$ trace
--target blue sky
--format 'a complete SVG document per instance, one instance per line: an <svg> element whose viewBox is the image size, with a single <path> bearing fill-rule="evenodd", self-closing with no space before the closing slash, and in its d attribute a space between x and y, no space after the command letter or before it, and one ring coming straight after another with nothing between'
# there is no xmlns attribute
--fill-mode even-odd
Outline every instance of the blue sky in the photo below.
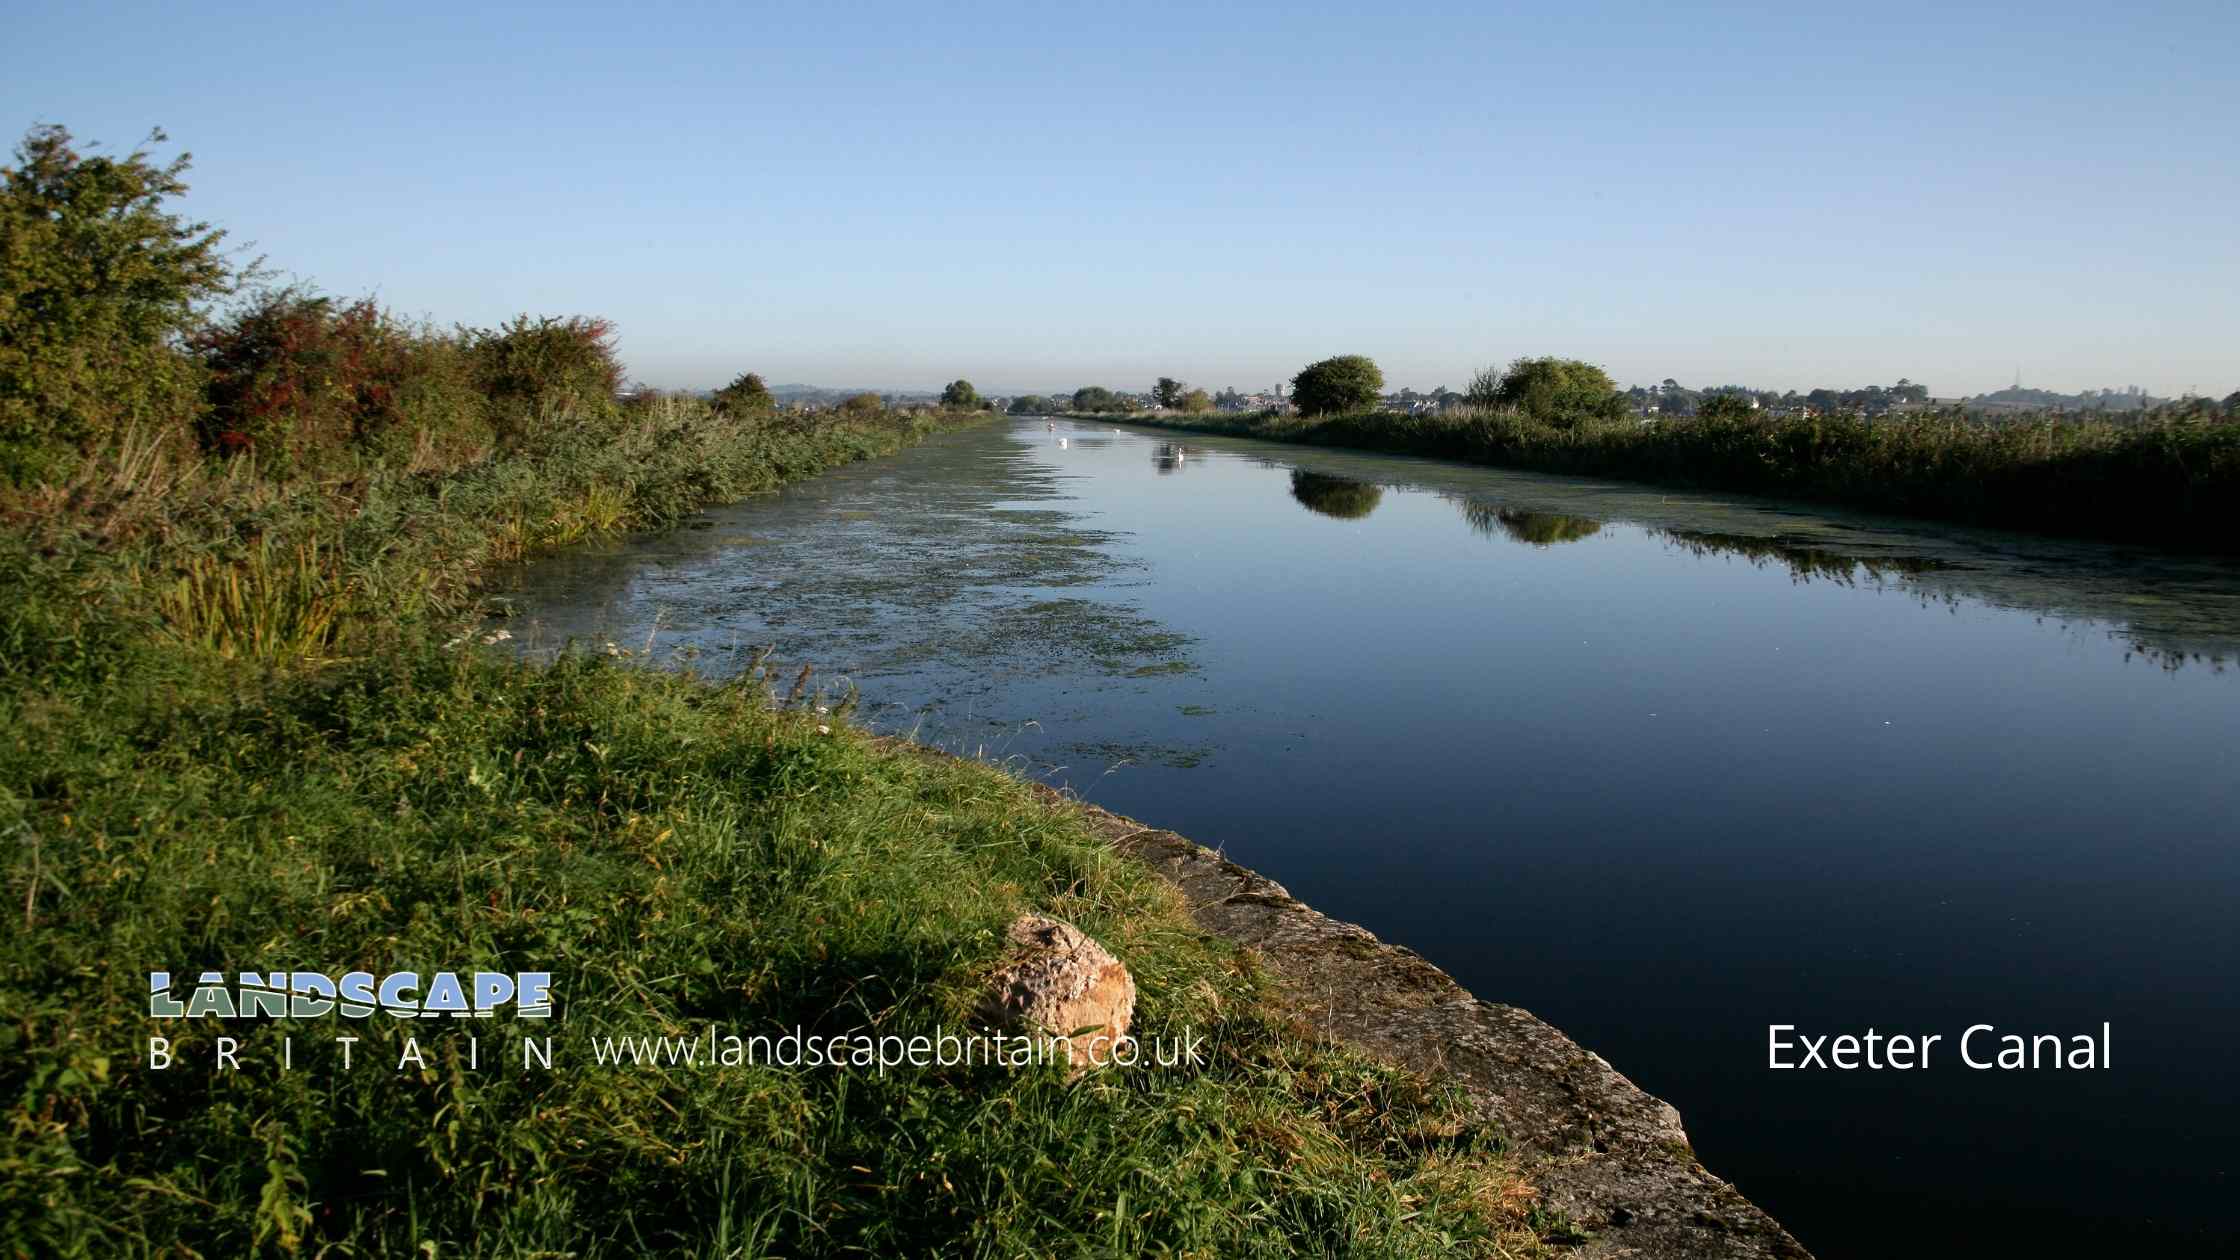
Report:
<svg viewBox="0 0 2240 1260"><path fill-rule="evenodd" d="M2240 386L2240 4L2181 5L1763 5L799 6L13 6L0 56L0 124L49 121L123 148L158 124L196 158L188 209L323 289L450 321L488 324L520 310L612 317L634 376L662 386L711 386L749 368L774 381L918 388L963 375L991 389L1144 388L1159 373L1210 386L1264 387L1328 353L1370 353L1395 385L1462 387L1473 368L1531 353L1600 361L1622 381L1807 388L1919 379L1943 396L2027 384L2226 393Z"/></svg>

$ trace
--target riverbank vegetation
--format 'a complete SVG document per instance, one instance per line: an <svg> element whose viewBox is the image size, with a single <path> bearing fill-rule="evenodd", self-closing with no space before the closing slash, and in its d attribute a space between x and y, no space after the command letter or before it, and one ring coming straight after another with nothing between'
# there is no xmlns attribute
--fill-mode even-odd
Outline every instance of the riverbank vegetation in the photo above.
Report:
<svg viewBox="0 0 2240 1260"><path fill-rule="evenodd" d="M1294 1254L1300 1244L1371 1254L1534 1254L1546 1229L1526 1184L1452 1098L1318 1040L1283 1014L1245 955L1197 930L1174 892L998 770L870 738L801 687L750 669L724 684L634 667L620 644L535 667L488 647L506 635L480 614L477 577L490 563L623 530L670 528L699 509L932 436L973 413L896 414L872 400L810 415L780 411L750 374L709 400L630 394L602 320L527 316L490 330L435 329L297 288L257 291L214 259L217 236L170 213L185 164L82 157L60 131L34 132L0 199L8 285L0 330L0 833L11 923L0 951L0 1240L22 1255L1023 1254ZM1140 1039L1198 1043L1195 1066L1066 1076L1059 1067L862 1070L597 1064L595 1038L815 1033L907 1036L964 1027L1011 917L1031 909L1077 923L1135 970ZM148 972L550 971L559 1012L552 1021L149 1020ZM529 1064L518 1039L550 1037L552 1067ZM148 1037L168 1037L171 1067L151 1067Z"/></svg>
<svg viewBox="0 0 2240 1260"><path fill-rule="evenodd" d="M1135 422L1196 432L1417 455L1549 472L1635 479L1674 486L1785 497L1958 522L2229 554L2240 553L2240 419L2212 410L2125 423L2057 417L1986 421L1949 411L1879 418L1772 414L1735 399L1715 399L1694 416L1644 422L1631 416L1608 377L1590 365L1542 357L1480 375L1469 407L1413 414L1331 404L1296 415L1270 412L1143 416Z"/></svg>

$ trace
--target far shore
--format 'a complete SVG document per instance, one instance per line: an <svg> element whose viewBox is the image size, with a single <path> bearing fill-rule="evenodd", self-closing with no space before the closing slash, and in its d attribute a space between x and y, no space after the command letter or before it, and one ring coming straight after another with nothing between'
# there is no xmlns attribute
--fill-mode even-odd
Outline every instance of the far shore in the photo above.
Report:
<svg viewBox="0 0 2240 1260"><path fill-rule="evenodd" d="M1914 517L2084 539L2145 544L2176 552L2240 555L2240 419L2180 416L2130 424L2049 416L1984 424L1953 413L1925 413L1899 418L1712 415L1642 423L1631 418L1550 425L1516 411L1465 409L1427 414L1363 411L1304 417L1271 413L1061 413L1073 420L1140 425L1183 432L1438 458L1488 466L1633 480L1685 489L1742 492Z"/></svg>

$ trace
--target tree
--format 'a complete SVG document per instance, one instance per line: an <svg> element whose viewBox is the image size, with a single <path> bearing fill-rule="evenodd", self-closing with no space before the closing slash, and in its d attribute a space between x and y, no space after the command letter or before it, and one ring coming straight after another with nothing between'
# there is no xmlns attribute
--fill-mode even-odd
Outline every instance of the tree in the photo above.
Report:
<svg viewBox="0 0 2240 1260"><path fill-rule="evenodd" d="M1309 365L1292 379L1293 400L1303 414L1318 415L1365 409L1374 405L1382 393L1384 380L1381 371L1371 359L1358 355L1346 355L1325 359Z"/></svg>
<svg viewBox="0 0 2240 1260"><path fill-rule="evenodd" d="M976 409L979 403L979 396L973 385L968 381L961 378L950 383L944 390L941 396L941 406L962 409Z"/></svg>
<svg viewBox="0 0 2240 1260"><path fill-rule="evenodd" d="M1493 393L1497 406L1515 409L1541 423L1564 429L1597 420L1615 419L1625 414L1625 399L1602 368L1585 362L1552 357L1520 358L1512 362Z"/></svg>
<svg viewBox="0 0 2240 1260"><path fill-rule="evenodd" d="M1051 413L1057 409L1050 399L1043 396L1030 394L1014 398L1009 405L1008 412L1013 415L1042 415Z"/></svg>
<svg viewBox="0 0 2240 1260"><path fill-rule="evenodd" d="M724 387L716 391L711 400L718 411L731 415L744 415L772 411L776 402L760 375L747 371L741 374Z"/></svg>
<svg viewBox="0 0 2240 1260"><path fill-rule="evenodd" d="M1215 407L1212 399L1204 389L1194 389L1187 392L1180 400L1180 409L1187 413L1199 414L1211 411Z"/></svg>
<svg viewBox="0 0 2240 1260"><path fill-rule="evenodd" d="M1163 376L1157 379L1153 392L1154 400L1157 406L1166 409L1175 409L1181 406L1187 387L1184 383L1173 378Z"/></svg>
<svg viewBox="0 0 2240 1260"><path fill-rule="evenodd" d="M838 404L838 410L844 415L855 417L866 417L876 415L885 410L885 400L877 393L867 391L850 396Z"/></svg>
<svg viewBox="0 0 2240 1260"><path fill-rule="evenodd" d="M0 172L0 474L15 479L35 474L59 451L132 423L180 424L197 410L200 381L194 364L180 351L179 338L198 323L204 304L231 291L236 279L219 248L223 233L167 211L167 202L184 194L188 154L159 166L140 148L121 159L83 156L62 126L32 127L16 150L17 165ZM147 143L166 141L158 130Z"/></svg>

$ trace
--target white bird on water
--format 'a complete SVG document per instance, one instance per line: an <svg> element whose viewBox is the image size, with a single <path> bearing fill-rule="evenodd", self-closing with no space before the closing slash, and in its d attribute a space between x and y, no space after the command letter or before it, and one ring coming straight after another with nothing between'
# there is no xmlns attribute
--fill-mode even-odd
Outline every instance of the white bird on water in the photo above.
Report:
<svg viewBox="0 0 2240 1260"><path fill-rule="evenodd" d="M1061 449L1065 449L1068 448L1069 442L1069 438L1061 437L1058 444Z"/></svg>

